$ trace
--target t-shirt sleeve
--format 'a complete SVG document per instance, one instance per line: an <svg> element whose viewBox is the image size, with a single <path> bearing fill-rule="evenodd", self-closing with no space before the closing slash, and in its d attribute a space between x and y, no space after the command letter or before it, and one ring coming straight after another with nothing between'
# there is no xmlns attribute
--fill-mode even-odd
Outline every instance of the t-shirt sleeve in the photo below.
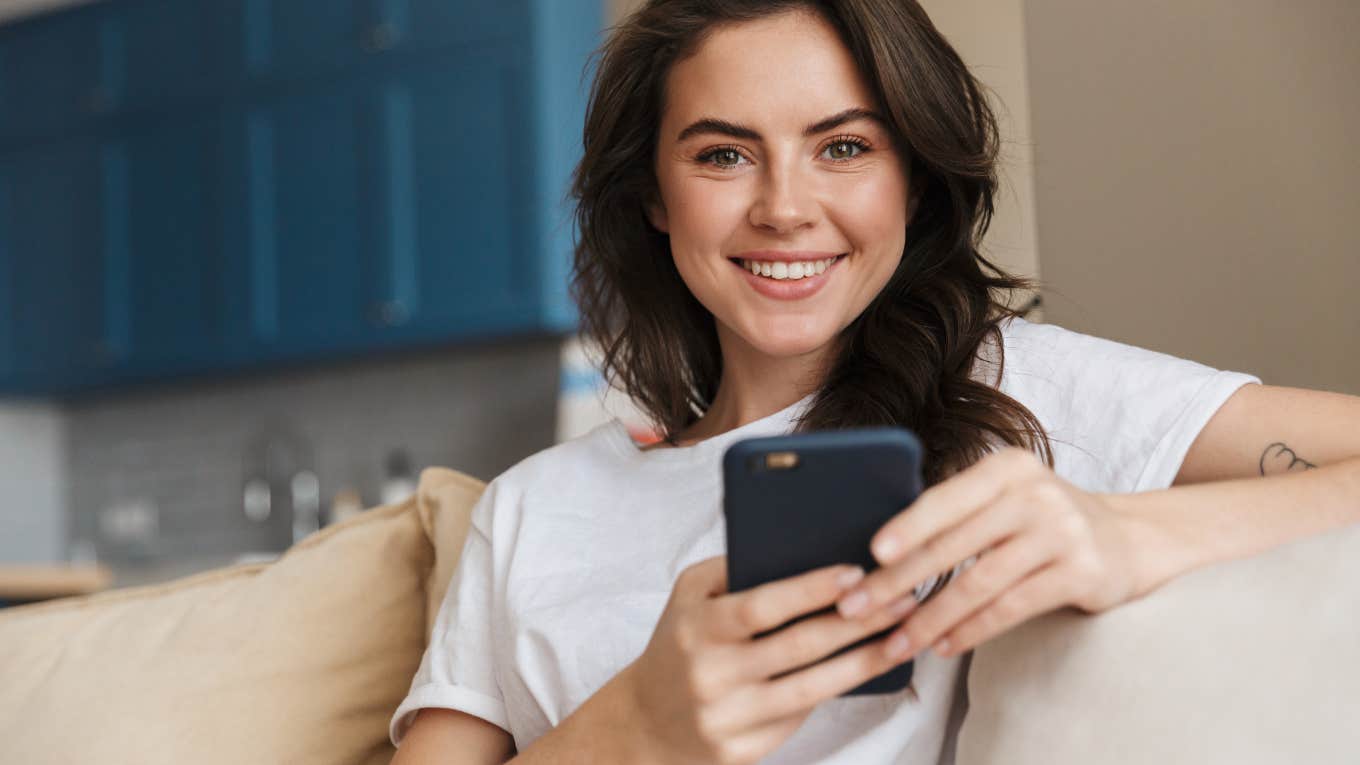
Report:
<svg viewBox="0 0 1360 765"><path fill-rule="evenodd" d="M1196 437L1225 401L1244 384L1261 382L1259 377L1243 372L1217 369L1195 361L1053 326L1016 319L1004 334L1006 351L1003 390L1032 410L1048 432L1054 452L1056 472L1089 491L1128 493L1170 487Z"/></svg>
<svg viewBox="0 0 1360 765"><path fill-rule="evenodd" d="M469 529L455 570L437 615L429 642L406 697L397 708L390 722L389 735L394 746L399 746L419 709L430 707L463 711L509 731L508 715L495 675L493 660L492 618L496 591L495 566L490 533L492 519L498 499L505 501L505 491L493 481L484 491L472 510Z"/></svg>

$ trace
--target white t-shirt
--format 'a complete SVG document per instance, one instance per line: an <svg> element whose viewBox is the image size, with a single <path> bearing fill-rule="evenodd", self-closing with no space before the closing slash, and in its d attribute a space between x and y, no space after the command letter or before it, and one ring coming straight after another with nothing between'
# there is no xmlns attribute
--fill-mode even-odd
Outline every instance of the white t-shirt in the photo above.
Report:
<svg viewBox="0 0 1360 765"><path fill-rule="evenodd" d="M410 692L391 718L390 737L398 745L419 707L459 709L510 731L520 752L560 722L644 650L681 569L725 551L720 464L724 449L739 438L788 432L811 396L781 411L691 446L642 451L618 420L525 459L493 480L473 509L468 537ZM1259 378L1019 318L1002 325L1005 353L1001 390L1029 408L1049 432L1057 474L1083 489L1099 492L1130 492L1169 487L1194 437L1236 388ZM931 763L950 761L962 707L950 715L962 674L962 657L940 658L928 650L916 657L913 681L919 700L900 693L831 699L819 705L798 730L762 763ZM996 380L986 351L976 379Z"/></svg>

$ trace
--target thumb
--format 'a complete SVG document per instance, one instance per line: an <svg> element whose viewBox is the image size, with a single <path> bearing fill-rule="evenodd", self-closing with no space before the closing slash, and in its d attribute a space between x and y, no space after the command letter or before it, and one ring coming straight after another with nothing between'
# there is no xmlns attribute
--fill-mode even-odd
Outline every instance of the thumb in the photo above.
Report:
<svg viewBox="0 0 1360 765"><path fill-rule="evenodd" d="M677 582L676 590L684 600L691 601L703 600L727 592L727 555L719 555L702 560L687 567L681 574Z"/></svg>

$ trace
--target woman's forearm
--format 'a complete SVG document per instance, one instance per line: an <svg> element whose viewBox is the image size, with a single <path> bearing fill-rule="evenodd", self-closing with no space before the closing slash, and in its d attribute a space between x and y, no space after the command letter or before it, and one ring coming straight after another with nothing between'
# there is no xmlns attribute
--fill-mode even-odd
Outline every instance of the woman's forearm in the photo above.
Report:
<svg viewBox="0 0 1360 765"><path fill-rule="evenodd" d="M1192 484L1132 494L1104 495L1114 509L1128 518L1138 554L1139 592L1143 594L1186 572L1212 563L1253 555L1300 538L1360 522L1360 459L1350 459L1310 470L1267 477Z"/></svg>
<svg viewBox="0 0 1360 765"><path fill-rule="evenodd" d="M631 720L630 707L632 702L627 690L629 666L617 675L560 723L539 738L508 762L514 765L594 765L598 763L625 763L640 765L663 765L649 749L647 737Z"/></svg>

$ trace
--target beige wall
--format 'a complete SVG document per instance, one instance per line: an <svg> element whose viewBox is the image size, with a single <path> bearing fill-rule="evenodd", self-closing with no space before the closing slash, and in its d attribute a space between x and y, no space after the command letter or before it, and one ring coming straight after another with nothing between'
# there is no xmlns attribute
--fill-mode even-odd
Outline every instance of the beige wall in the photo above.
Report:
<svg viewBox="0 0 1360 765"><path fill-rule="evenodd" d="M975 75L989 90L989 99L999 119L1002 144L999 190L994 217L982 250L988 259L1017 275L1042 277L1037 240L1034 179L1034 158L1030 135L1030 102L1026 72L1026 42L1021 0L922 0L921 4L939 31L947 38ZM1040 308L1028 315L1034 320L1044 320L1044 311Z"/></svg>
<svg viewBox="0 0 1360 765"><path fill-rule="evenodd" d="M1266 383L1360 393L1360 230L1354 223L1360 208L1360 84L1360 4L1352 0L1153 0L1135 3L1108 0L1026 0L1030 86L1037 160L1037 207L1048 320L1074 329L1260 375Z"/></svg>

